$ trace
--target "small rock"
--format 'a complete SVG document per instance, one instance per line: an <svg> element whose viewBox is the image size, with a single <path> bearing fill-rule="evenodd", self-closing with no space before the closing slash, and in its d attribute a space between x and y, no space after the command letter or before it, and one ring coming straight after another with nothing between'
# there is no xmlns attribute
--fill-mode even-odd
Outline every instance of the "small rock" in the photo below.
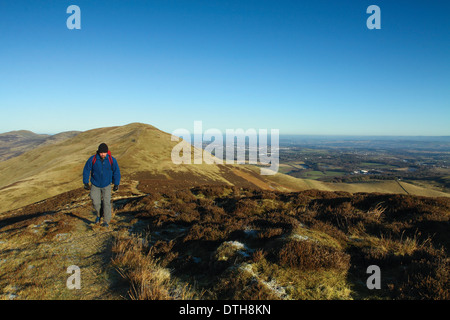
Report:
<svg viewBox="0 0 450 320"><path fill-rule="evenodd" d="M69 236L69 234L67 233L61 233L54 236L56 237L53 239L60 241L68 238Z"/></svg>

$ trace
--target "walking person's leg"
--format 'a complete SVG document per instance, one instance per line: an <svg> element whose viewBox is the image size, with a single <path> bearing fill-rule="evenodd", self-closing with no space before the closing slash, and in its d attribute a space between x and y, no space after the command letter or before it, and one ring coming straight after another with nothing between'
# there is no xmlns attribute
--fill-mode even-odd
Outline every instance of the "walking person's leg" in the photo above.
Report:
<svg viewBox="0 0 450 320"><path fill-rule="evenodd" d="M102 188L103 202L103 218L105 223L109 224L111 221L111 185L107 185L109 186Z"/></svg>
<svg viewBox="0 0 450 320"><path fill-rule="evenodd" d="M102 194L101 189L93 185L91 186L90 195L94 209L96 212L97 218L96 222L99 222L101 209L102 199L101 200Z"/></svg>

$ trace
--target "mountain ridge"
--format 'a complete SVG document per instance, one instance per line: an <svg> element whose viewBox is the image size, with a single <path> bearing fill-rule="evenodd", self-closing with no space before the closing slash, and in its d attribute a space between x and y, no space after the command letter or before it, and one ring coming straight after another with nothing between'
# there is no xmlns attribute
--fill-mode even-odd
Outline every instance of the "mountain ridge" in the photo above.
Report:
<svg viewBox="0 0 450 320"><path fill-rule="evenodd" d="M233 164L185 164L177 165L172 162L171 153L175 145L182 144L191 150L191 160L195 154L195 147L182 140L172 142L172 135L148 124L136 122L125 125L91 129L66 138L52 143L44 143L17 156L0 162L0 213L38 202L61 193L79 188L82 183L82 170L87 159L96 152L98 145L103 142L107 143L114 157L118 160L123 179L123 184L132 184L134 180L148 185L153 183L157 186L181 184L195 186L201 184L214 184L233 185L243 187L256 187L267 190L288 191L296 191L314 189L327 191L366 192L381 192L386 189L390 193L408 193L420 195L441 196L450 196L446 193L429 191L422 188L405 183L390 182L350 184L327 183L318 181L299 179L279 173L271 176L261 176L259 167L253 165ZM202 150L203 155L213 156Z"/></svg>
<svg viewBox="0 0 450 320"><path fill-rule="evenodd" d="M248 170L244 166L236 165L211 165L204 163L200 164L178 165L174 164L171 159L171 151L177 143L188 144L182 138L179 142L171 140L171 135L160 130L153 126L141 123L132 123L127 125L92 129L83 132L57 143L39 146L13 158L0 162L0 212L6 211L39 201L57 194L78 188L82 183L82 170L88 158L95 153L99 144L103 142L107 143L114 157L118 160L124 183L143 175L149 178L165 178L169 180L180 180L186 183L198 181L213 183L221 183L231 185L235 183L245 183L245 179L234 174L232 169L237 170ZM193 157L195 148L189 145Z"/></svg>
<svg viewBox="0 0 450 320"><path fill-rule="evenodd" d="M15 131L6 132L0 134L0 162L4 161L17 156L27 151L43 145L50 145L58 142L70 137L74 136L80 132L78 131L67 131L52 135L44 134L38 134L28 130L17 130Z"/></svg>

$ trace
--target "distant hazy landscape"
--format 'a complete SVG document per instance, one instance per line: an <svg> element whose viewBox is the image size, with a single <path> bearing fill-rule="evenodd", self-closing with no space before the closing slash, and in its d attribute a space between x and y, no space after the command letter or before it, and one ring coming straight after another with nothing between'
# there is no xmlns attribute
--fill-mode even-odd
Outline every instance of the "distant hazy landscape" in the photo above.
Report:
<svg viewBox="0 0 450 320"><path fill-rule="evenodd" d="M342 136L280 135L279 142L279 172L296 178L316 180L326 182L343 183L403 181L431 190L448 193L450 189L450 136L444 136ZM387 183L385 192L390 192L392 186L397 184ZM248 161L248 147L246 153ZM209 142L204 142L205 147Z"/></svg>
<svg viewBox="0 0 450 320"><path fill-rule="evenodd" d="M339 137L283 136L280 140L280 154L281 172L300 178L308 178L333 182L353 182L383 180L403 180L419 186L427 187L431 189L448 192L450 187L450 137Z"/></svg>

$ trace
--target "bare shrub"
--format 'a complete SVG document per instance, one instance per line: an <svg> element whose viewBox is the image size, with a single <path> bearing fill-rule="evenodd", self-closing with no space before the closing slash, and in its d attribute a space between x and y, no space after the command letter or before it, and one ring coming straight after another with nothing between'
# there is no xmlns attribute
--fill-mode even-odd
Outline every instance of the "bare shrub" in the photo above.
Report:
<svg viewBox="0 0 450 320"><path fill-rule="evenodd" d="M412 256L412 260L402 276L402 281L398 286L397 290L398 294L401 299L418 299L441 300L450 300L450 260L446 254L444 248L436 249L430 246L425 246L417 250Z"/></svg>
<svg viewBox="0 0 450 320"><path fill-rule="evenodd" d="M227 272L223 275L215 286L214 289L217 299L248 300L278 300L279 298L265 285L259 281L252 275L239 269L236 269L229 272Z"/></svg>
<svg viewBox="0 0 450 320"><path fill-rule="evenodd" d="M325 247L309 241L290 241L283 246L279 252L278 259L280 264L295 268L302 270L310 270L329 269L329 268L347 271L349 267L350 256L349 255L335 249L329 247Z"/></svg>
<svg viewBox="0 0 450 320"><path fill-rule="evenodd" d="M261 230L258 234L258 238L261 239L268 239L282 235L284 232L283 228L267 228L263 230Z"/></svg>
<svg viewBox="0 0 450 320"><path fill-rule="evenodd" d="M267 254L264 250L260 249L256 249L252 255L252 259L253 263L257 263L263 260L264 260L267 255Z"/></svg>
<svg viewBox="0 0 450 320"><path fill-rule="evenodd" d="M225 231L221 230L215 225L196 225L198 224L192 226L183 240L184 242L191 241L201 241L199 240L208 241L221 241L225 239L228 233Z"/></svg>

